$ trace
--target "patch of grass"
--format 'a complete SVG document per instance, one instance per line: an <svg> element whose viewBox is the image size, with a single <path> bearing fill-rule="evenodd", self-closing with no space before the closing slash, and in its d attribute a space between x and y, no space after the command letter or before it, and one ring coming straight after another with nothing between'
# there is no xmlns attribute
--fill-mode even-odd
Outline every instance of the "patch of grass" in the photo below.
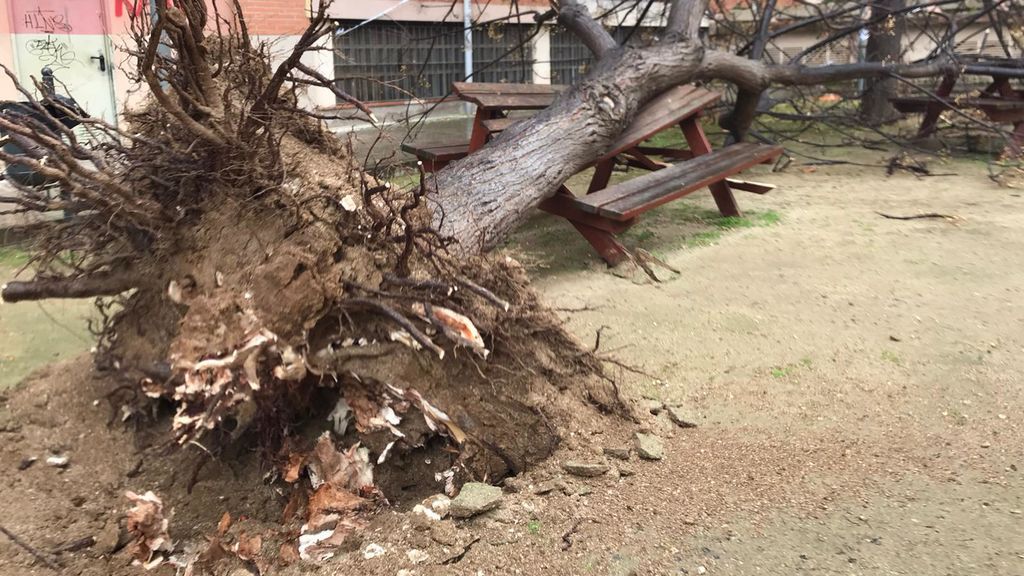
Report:
<svg viewBox="0 0 1024 576"><path fill-rule="evenodd" d="M12 268L13 269L20 267L27 263L29 258L28 253L21 249L13 246L0 246L0 267Z"/></svg>
<svg viewBox="0 0 1024 576"><path fill-rule="evenodd" d="M532 520L527 523L527 529L529 533L536 535L540 533L541 524L538 520Z"/></svg>
<svg viewBox="0 0 1024 576"><path fill-rule="evenodd" d="M790 363L780 366L775 366L770 369L770 375L775 378L780 379L792 376L800 370L810 368L813 363L810 357L805 357L794 363Z"/></svg>
<svg viewBox="0 0 1024 576"><path fill-rule="evenodd" d="M893 363L898 366L903 366L903 361L896 353L889 350L883 350L880 355L882 360Z"/></svg>
<svg viewBox="0 0 1024 576"><path fill-rule="evenodd" d="M955 407L943 412L943 416L950 418L953 424L957 426L962 426L966 425L968 420L967 416Z"/></svg>

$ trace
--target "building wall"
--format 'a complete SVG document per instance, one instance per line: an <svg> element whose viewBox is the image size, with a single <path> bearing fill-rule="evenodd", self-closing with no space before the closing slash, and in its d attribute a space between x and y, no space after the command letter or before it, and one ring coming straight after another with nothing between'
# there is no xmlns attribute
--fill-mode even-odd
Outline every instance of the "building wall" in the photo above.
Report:
<svg viewBox="0 0 1024 576"><path fill-rule="evenodd" d="M78 98L77 92L97 93L95 84L103 78L96 73L97 60L90 60L91 56L99 54L99 45L94 37L86 42L83 37L87 35L101 38L107 66L106 83L117 111L141 102L146 91L135 90L119 66L129 64L123 48L128 40L129 14L138 11L143 15L149 12L149 0L5 0L0 6L0 63L16 71L24 84L29 74L38 76L41 62L26 57L28 43L35 37L26 34L21 20L30 5L38 5L56 14L60 21L69 23L88 22L88 26L75 26L46 31L51 39L75 50L76 61L67 66L55 65L55 77L68 84L69 91ZM268 41L277 60L289 52L309 23L307 0L239 0L250 32L256 40ZM327 89L305 89L305 102L312 106L333 105L333 96ZM329 53L306 55L304 62L327 75L331 74L333 63ZM4 75L0 80L0 99L21 99L13 84ZM230 15L234 12L231 0L206 0L211 12L215 1L221 14Z"/></svg>

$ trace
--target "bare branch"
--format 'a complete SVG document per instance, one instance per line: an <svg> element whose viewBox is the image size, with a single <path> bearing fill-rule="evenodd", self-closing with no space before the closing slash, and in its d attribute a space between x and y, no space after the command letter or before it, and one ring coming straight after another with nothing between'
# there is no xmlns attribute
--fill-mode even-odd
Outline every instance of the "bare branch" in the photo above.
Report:
<svg viewBox="0 0 1024 576"><path fill-rule="evenodd" d="M664 42L675 42L682 38L694 38L698 36L701 20L707 8L707 0L672 0L668 19L665 29Z"/></svg>
<svg viewBox="0 0 1024 576"><path fill-rule="evenodd" d="M574 33L587 47L599 59L610 50L616 48L618 45L610 34L590 14L586 6L574 0L563 0L560 5L558 22Z"/></svg>

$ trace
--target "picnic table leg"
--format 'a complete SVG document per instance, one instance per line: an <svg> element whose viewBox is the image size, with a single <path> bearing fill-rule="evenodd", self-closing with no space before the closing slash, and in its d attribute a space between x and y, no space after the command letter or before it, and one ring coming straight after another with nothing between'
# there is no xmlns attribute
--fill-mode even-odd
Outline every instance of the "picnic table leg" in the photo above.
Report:
<svg viewBox="0 0 1024 576"><path fill-rule="evenodd" d="M566 218L569 223L579 232L609 266L616 266L629 258L629 251L617 239L611 232L604 230ZM573 198L572 192L567 187L562 185L556 195L566 195Z"/></svg>
<svg viewBox="0 0 1024 576"><path fill-rule="evenodd" d="M1014 130L1011 135L1011 139L1004 150L1003 155L1008 158L1024 158L1024 121L1021 121L1014 124Z"/></svg>
<svg viewBox="0 0 1024 576"><path fill-rule="evenodd" d="M468 150L470 153L475 151L482 147L487 142L488 133L483 124L484 120L494 119L497 111L483 109L478 107L475 114L472 129Z"/></svg>
<svg viewBox="0 0 1024 576"><path fill-rule="evenodd" d="M598 162L595 167L595 171L587 191L587 194L606 188L609 182L614 167L615 157Z"/></svg>
<svg viewBox="0 0 1024 576"><path fill-rule="evenodd" d="M695 157L706 154L711 153L711 145L696 119L691 117L681 122L681 127L690 149ZM731 189L724 179L708 185L720 212L723 216L742 216Z"/></svg>
<svg viewBox="0 0 1024 576"><path fill-rule="evenodd" d="M930 101L928 105L916 138L925 138L935 131L937 122L940 115L947 107L942 102ZM946 74L943 78L939 86L936 90L935 94L945 100L950 96L957 80L956 74Z"/></svg>

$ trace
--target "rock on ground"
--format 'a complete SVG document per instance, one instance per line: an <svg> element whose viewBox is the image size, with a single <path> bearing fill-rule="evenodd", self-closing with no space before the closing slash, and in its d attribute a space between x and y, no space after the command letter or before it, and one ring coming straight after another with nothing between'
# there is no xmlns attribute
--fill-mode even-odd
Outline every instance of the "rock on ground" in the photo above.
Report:
<svg viewBox="0 0 1024 576"><path fill-rule="evenodd" d="M634 436L635 446L637 454L640 458L648 460L661 460L664 456L664 449L661 439L652 434L636 433Z"/></svg>
<svg viewBox="0 0 1024 576"><path fill-rule="evenodd" d="M589 477L594 477L602 475L609 471L610 466L603 463L588 463L575 461L563 462L563 469L567 472L576 476Z"/></svg>
<svg viewBox="0 0 1024 576"><path fill-rule="evenodd" d="M465 484L456 498L451 501L449 511L454 518L468 518L496 508L501 504L502 492L501 488L482 483L471 482Z"/></svg>

